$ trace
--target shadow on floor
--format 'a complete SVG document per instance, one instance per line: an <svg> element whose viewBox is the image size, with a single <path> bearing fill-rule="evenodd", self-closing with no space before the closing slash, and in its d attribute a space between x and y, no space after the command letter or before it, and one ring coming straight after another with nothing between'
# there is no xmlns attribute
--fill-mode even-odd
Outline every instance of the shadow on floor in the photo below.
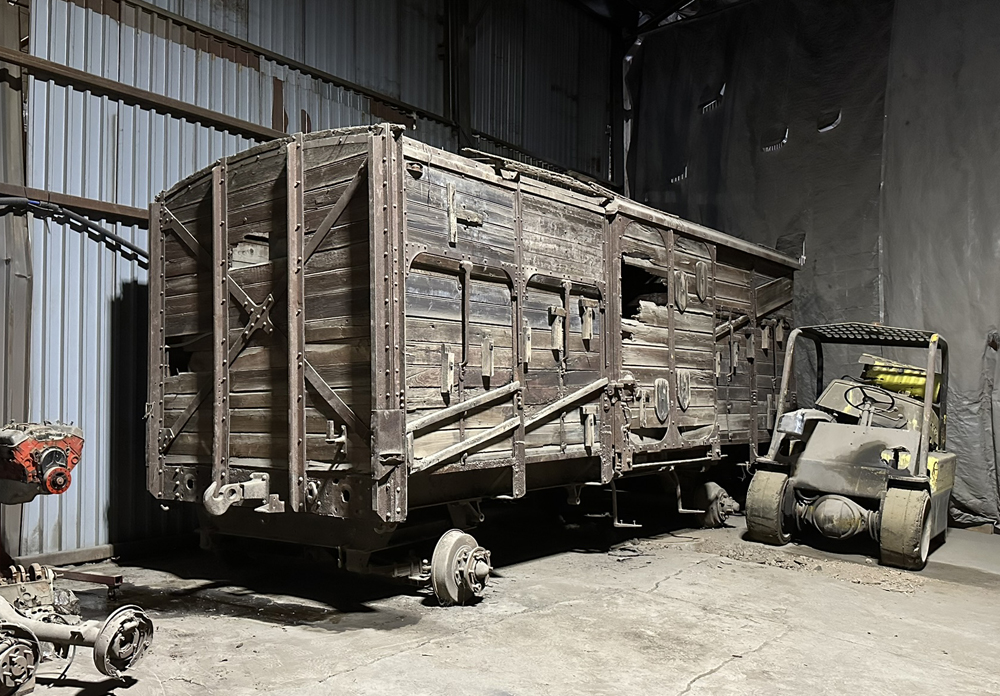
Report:
<svg viewBox="0 0 1000 696"><path fill-rule="evenodd" d="M100 590L79 592L85 614L99 615L121 604L135 603L152 612L167 614L195 613L246 616L280 624L321 624L335 630L344 615L374 613L371 602L397 595L428 596L427 604L436 602L428 591L401 580L339 571L334 553L322 549L244 539L228 539L220 552L201 551L192 547L179 552L125 557L122 565L163 572L182 581L125 584L117 601L108 601ZM471 532L481 545L491 550L496 577L502 577L504 567L566 552L603 554L630 540L655 536L690 527L691 520L677 514L671 498L656 490L620 491L619 498L622 519L641 522L641 527L616 528L612 523L610 491L586 488L579 506L567 505L565 490L541 491L518 501L491 501L483 503L484 522ZM437 535L426 540L383 554L381 561L406 558L407 554L425 559L431 556ZM439 535L451 527L443 508L440 513ZM403 616L393 626L408 622ZM190 580L204 581L192 587Z"/></svg>

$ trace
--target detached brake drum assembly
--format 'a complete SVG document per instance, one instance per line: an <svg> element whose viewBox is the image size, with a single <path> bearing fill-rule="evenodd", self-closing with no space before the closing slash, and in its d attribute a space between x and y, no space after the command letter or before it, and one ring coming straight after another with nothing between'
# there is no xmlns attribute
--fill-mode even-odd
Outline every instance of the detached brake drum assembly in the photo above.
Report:
<svg viewBox="0 0 1000 696"><path fill-rule="evenodd" d="M154 629L151 619L137 606L122 606L102 622L82 620L73 606L76 602L71 592L54 588L57 571L51 567L33 564L28 567L13 565L0 575L0 696L18 696L34 691L36 672L44 654L43 643L54 644L57 656L68 657L70 646L92 647L95 667L104 675L118 679L145 655L152 641ZM72 471L81 461L84 440L81 428L60 423L12 423L0 428L0 504L28 503L39 495L60 495L68 490L72 481Z"/></svg>

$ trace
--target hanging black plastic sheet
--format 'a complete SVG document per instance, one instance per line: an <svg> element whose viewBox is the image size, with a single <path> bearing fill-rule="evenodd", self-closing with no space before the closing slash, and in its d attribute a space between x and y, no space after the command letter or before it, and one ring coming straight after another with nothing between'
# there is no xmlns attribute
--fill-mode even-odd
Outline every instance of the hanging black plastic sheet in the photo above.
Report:
<svg viewBox="0 0 1000 696"><path fill-rule="evenodd" d="M1000 85L1000 2L912 0L897 3L893 31L887 106L882 230L887 323L931 327L945 335L952 350L948 433L949 447L959 455L959 473L953 497L953 517L965 524L999 520L997 462L1000 431L1000 379L997 356L1000 303Z"/></svg>
<svg viewBox="0 0 1000 696"><path fill-rule="evenodd" d="M974 29L932 0L905 3L894 13L893 0L750 0L719 12L673 24L648 34L634 50L627 78L632 103L628 175L630 196L645 203L794 255L805 245L807 263L796 279L796 322L875 321L942 331L953 348L949 443L962 459L951 513L963 524L999 519L993 417L995 358L985 340L1000 316L1000 276L997 272L1000 204L973 174L998 172L999 135L986 113L975 124L988 147L975 146L975 134L958 134L966 100L988 91L994 105L1000 105L1000 83L980 85L1000 68L1000 50L985 38L1000 28L1000 4L989 12L996 20L979 31L993 68L962 79L960 41L942 42L936 11L960 34ZM954 97L945 112L937 111L921 83L926 79L946 81L938 87ZM942 188L940 156L948 156L948 174L961 174ZM956 224L967 226L955 245L944 232ZM857 371L832 355L833 370ZM803 399L811 398L808 379L799 379ZM973 157L977 167L960 165L962 154ZM914 129L912 112L927 123ZM927 48L938 45L944 64ZM949 65L959 76L948 83ZM970 300L979 303L971 312L964 311Z"/></svg>

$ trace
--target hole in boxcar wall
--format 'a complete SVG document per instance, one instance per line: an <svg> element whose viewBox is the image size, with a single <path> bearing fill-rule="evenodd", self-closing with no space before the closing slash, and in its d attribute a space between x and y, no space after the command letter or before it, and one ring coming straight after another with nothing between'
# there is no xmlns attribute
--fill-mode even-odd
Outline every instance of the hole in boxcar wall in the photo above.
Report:
<svg viewBox="0 0 1000 696"><path fill-rule="evenodd" d="M166 352L167 354L168 370L170 375L175 375L186 372L190 372L191 368L190 366L193 353L188 348L191 342L185 342L184 344L172 345L168 345Z"/></svg>
<svg viewBox="0 0 1000 696"><path fill-rule="evenodd" d="M627 318L634 317L639 311L639 301L645 301L661 306L668 306L668 290L665 279L633 265L623 262L621 266L621 290L622 316Z"/></svg>

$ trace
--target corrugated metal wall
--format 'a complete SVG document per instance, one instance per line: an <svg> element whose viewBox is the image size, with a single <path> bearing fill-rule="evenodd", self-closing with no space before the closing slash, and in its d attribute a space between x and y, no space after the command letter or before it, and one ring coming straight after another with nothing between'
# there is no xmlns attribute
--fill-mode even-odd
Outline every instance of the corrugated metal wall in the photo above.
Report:
<svg viewBox="0 0 1000 696"><path fill-rule="evenodd" d="M383 106L366 96L191 27L189 19L442 117L416 119L412 136L454 151L458 141L446 118L448 94L445 56L444 0L397 0L390 2L303 0L156 0L157 7L125 0L33 0L31 7L30 54L278 130L313 130L377 122ZM86 434L84 458L67 495L41 498L23 508L20 557L96 548L95 557L110 544L168 535L183 529L187 518L163 512L144 491L144 426L146 331L146 272L136 264L61 224L35 220L31 228L35 275L30 358L30 418L75 422ZM562 0L538 0L525 6L525 18L512 21L510 10L483 13L477 37L473 75L476 128L556 163L599 176L607 176L608 58L594 55L610 42L601 26ZM251 147L250 139L54 83L31 79L28 97L27 186L144 208L156 193L218 158ZM146 230L96 221L141 246L146 246ZM527 159L485 140L482 149ZM489 62L499 45L505 58L495 66ZM581 35L552 41L554 35L577 33Z"/></svg>
<svg viewBox="0 0 1000 696"><path fill-rule="evenodd" d="M55 222L35 220L32 226L32 253L35 276L32 318L29 419L60 420L82 426L86 439L83 461L75 471L73 487L62 496L42 496L23 508L20 556L48 554L167 535L180 529L183 517L166 514L143 493L146 323L146 271L98 242ZM144 208L156 193L194 170L254 144L247 139L53 83L31 79L28 103L27 186ZM253 121L271 111L261 106L259 80L247 80L238 63L192 47L195 36L173 35L167 23L124 3L97 11L63 0L45 0L32 3L30 46L33 55ZM94 221L145 248L146 230Z"/></svg>
<svg viewBox="0 0 1000 696"><path fill-rule="evenodd" d="M471 49L471 67L473 128L519 147L539 158L592 176L610 179L611 69L612 39L608 29L594 18L559 1L509 0L502 3L484 0Z"/></svg>
<svg viewBox="0 0 1000 696"><path fill-rule="evenodd" d="M28 390L28 342L31 292L31 263L26 220L22 216L7 215L0 218L0 351L0 424L14 420L23 421L27 416ZM21 92L15 87L22 79L21 71L15 66L5 66L11 79L0 80L0 123L8 127L0 129L0 181L10 184L24 185L23 126ZM24 16L18 7L3 2L0 6L0 47L18 50ZM0 515L0 537L6 549L15 548L19 545L21 505L5 506Z"/></svg>

